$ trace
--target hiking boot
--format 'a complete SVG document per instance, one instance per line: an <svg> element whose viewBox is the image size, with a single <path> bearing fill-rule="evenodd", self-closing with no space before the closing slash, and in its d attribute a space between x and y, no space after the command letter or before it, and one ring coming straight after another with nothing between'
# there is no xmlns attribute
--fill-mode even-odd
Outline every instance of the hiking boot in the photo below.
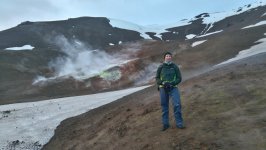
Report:
<svg viewBox="0 0 266 150"><path fill-rule="evenodd" d="M163 131L167 130L170 126L168 125L163 125L163 128L160 130Z"/></svg>
<svg viewBox="0 0 266 150"><path fill-rule="evenodd" d="M184 129L187 128L183 125L177 125L176 127L179 129Z"/></svg>

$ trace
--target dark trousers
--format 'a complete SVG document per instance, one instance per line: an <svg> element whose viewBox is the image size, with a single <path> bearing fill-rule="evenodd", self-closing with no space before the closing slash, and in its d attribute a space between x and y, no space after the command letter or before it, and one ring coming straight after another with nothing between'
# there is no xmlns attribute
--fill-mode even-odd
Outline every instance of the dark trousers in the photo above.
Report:
<svg viewBox="0 0 266 150"><path fill-rule="evenodd" d="M183 121L181 109L181 105L180 96L178 88L174 88L168 92L166 92L164 88L160 88L161 108L162 106L162 121L163 125L169 125L169 100L170 96L172 98L172 102L173 106L175 119L176 125L177 126L183 126Z"/></svg>

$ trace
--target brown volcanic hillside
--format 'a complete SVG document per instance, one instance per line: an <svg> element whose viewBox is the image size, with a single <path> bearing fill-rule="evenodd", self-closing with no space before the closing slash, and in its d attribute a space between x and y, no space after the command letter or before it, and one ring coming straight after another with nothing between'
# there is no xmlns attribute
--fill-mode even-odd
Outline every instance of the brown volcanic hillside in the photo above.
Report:
<svg viewBox="0 0 266 150"><path fill-rule="evenodd" d="M168 42L158 41L143 41L124 43L124 44L107 48L106 52L110 54L126 54L133 58L139 58L120 67L115 67L106 72L114 71L118 71L122 73L122 78L115 81L108 81L98 76L81 81L70 78L59 78L54 81L42 84L32 85L33 80L38 75L53 76L54 72L47 65L52 59L62 55L60 51L50 50L45 51L41 50L36 50L25 52L0 51L0 65L1 69L0 78L1 83L0 88L0 104L14 103L17 102L33 101L52 98L79 95L94 93L102 91L107 91L125 88L136 85L136 81L139 79L144 78L146 73L151 73L156 71L156 64L158 65L162 60L162 53L166 50L172 51L175 55L175 60L180 66L183 74L186 79L196 74L204 72L214 65L233 57L240 51L251 47L258 40L264 37L264 33L266 30L266 26L259 26L253 28L230 31L225 31L221 33L197 39L193 39L182 42L183 41L172 41ZM191 47L191 43L202 40L208 40L202 44L195 47ZM154 66L150 69L145 69L150 65ZM144 84L152 81L147 80L142 83ZM134 52L135 48L138 51Z"/></svg>
<svg viewBox="0 0 266 150"><path fill-rule="evenodd" d="M158 64L162 61L162 53L167 50L175 54L176 62L180 65L183 75L188 78L202 72L208 70L211 66L233 57L241 50L247 49L256 43L254 42L264 37L266 29L264 25L246 29L241 29L242 27L265 20L266 15L262 16L266 6L261 6L239 14L228 17L214 24L210 30L206 30L210 24L204 24L201 20L209 15L205 13L197 16L191 20L191 24L183 26L166 29L168 31L162 34L162 40L154 37L154 40L143 39L137 31L126 30L112 27L107 18L82 17L60 21L42 22L25 22L13 28L0 32L0 104L7 104L19 102L34 101L60 97L80 95L120 89L141 85L153 82L151 78ZM58 73L55 68L51 67L50 63L58 59L62 59L69 58L68 51L72 48L72 53L79 54L79 48L77 42L82 42L85 50L96 50L93 48L103 48L99 51L105 52L110 55L115 55L118 57L127 55L125 60L135 59L130 61L121 66L116 66L103 71L90 78L79 80L67 75L39 84L32 84L38 76L49 78L56 77ZM8 51L2 50L7 47L20 46L29 44L35 47L32 51L27 50L23 51ZM203 37L196 37L192 39L186 39L186 35L191 34L195 34L199 35L218 30L224 30L222 32ZM116 81L103 79L106 74L112 77L112 74L122 75L120 79L115 75ZM192 43L202 40L208 40L202 44L195 47L191 47ZM58 41L57 37L62 37L64 38ZM147 73L150 78L144 78ZM113 42L116 45L108 45ZM149 33L151 36L155 33ZM72 57L73 60L77 59Z"/></svg>
<svg viewBox="0 0 266 150"><path fill-rule="evenodd" d="M211 150L221 149L226 150L230 149L265 150L266 130L266 96L265 91L266 77L266 52L240 61L235 63L218 68L183 82L180 87L182 97L183 111L187 128L182 130L174 128L173 116L171 121L172 127L164 132L160 131L161 125L160 119L161 111L159 101L159 95L154 86L123 98L110 104L98 108L80 116L68 119L62 122L55 132L55 136L51 140L43 149L48 150L60 149L65 150L76 149L74 150L93 149L159 149L171 149L186 150L190 149Z"/></svg>

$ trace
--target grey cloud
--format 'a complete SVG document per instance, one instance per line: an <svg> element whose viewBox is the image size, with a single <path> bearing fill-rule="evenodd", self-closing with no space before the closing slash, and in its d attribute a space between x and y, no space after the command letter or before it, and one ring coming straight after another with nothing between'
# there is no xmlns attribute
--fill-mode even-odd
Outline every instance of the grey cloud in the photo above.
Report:
<svg viewBox="0 0 266 150"><path fill-rule="evenodd" d="M33 0L5 0L0 2L0 20L1 22L5 22L4 24L0 23L0 32L2 28L7 28L11 26L15 26L21 22L29 20L41 20L46 16L50 16L53 14L59 13L60 10L58 6L54 5L51 1Z"/></svg>
<svg viewBox="0 0 266 150"><path fill-rule="evenodd" d="M25 14L30 15L37 15L44 12L46 13L50 13L57 12L58 8L57 6L53 5L50 1L32 0L7 0L3 2L1 2L0 9L0 18L4 18L7 19L15 17L18 17ZM36 13L38 14L35 14Z"/></svg>

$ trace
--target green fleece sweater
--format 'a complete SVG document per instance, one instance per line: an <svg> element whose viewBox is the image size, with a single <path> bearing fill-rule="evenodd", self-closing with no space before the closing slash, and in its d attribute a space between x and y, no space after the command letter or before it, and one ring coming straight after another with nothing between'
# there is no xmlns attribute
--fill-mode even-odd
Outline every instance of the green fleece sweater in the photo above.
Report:
<svg viewBox="0 0 266 150"><path fill-rule="evenodd" d="M164 63L160 65L157 70L156 79L156 83L157 81L158 86L162 85L163 82L170 82L173 86L177 86L181 81L182 79L180 71L178 67L173 63L168 63L170 64Z"/></svg>

